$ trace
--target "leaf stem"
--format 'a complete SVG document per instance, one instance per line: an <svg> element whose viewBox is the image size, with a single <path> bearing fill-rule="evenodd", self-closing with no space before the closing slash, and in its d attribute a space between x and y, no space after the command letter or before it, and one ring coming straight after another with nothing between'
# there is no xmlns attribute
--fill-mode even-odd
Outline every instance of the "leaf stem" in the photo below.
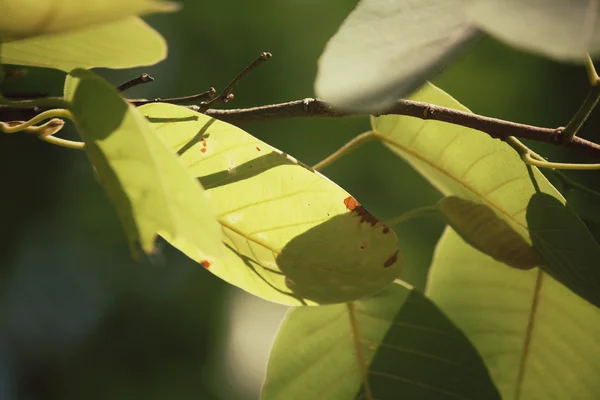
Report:
<svg viewBox="0 0 600 400"><path fill-rule="evenodd" d="M561 163L549 162L539 155L530 149L524 144L514 137L510 137L505 141L520 154L521 158L526 164L542 168L548 168L556 170L600 170L600 164L581 164Z"/></svg>
<svg viewBox="0 0 600 400"><path fill-rule="evenodd" d="M345 144L339 149L324 159L313 166L313 169L319 171L325 168L342 157L350 153L355 150L361 145L374 138L375 138L374 131L368 131L357 136L352 139Z"/></svg>
<svg viewBox="0 0 600 400"><path fill-rule="evenodd" d="M567 176L563 173L557 170L553 171L559 181L561 181L563 188L566 190L572 189L580 191L596 197L600 199L600 192L596 191L585 186L573 180Z"/></svg>
<svg viewBox="0 0 600 400"><path fill-rule="evenodd" d="M588 77L591 86L586 97L578 110L564 129L562 133L562 139L566 141L571 142L576 135L600 100L600 78L596 71L590 56L588 54L586 58L586 62L585 64Z"/></svg>
<svg viewBox="0 0 600 400"><path fill-rule="evenodd" d="M84 142L78 142L64 139L53 136L38 136L39 139L45 142L62 147L71 149L82 150L84 149Z"/></svg>
<svg viewBox="0 0 600 400"><path fill-rule="evenodd" d="M10 134L19 132L31 127L47 119L58 118L64 118L71 119L71 115L69 111L65 109L52 109L43 112L35 116L29 120L21 123L15 124L4 122L0 122L0 130L4 133ZM12 121L15 122L22 122L20 121Z"/></svg>
<svg viewBox="0 0 600 400"><path fill-rule="evenodd" d="M395 217L385 222L385 226L392 227L412 219L419 218L434 215L438 215L439 212L437 206L425 206L417 208Z"/></svg>

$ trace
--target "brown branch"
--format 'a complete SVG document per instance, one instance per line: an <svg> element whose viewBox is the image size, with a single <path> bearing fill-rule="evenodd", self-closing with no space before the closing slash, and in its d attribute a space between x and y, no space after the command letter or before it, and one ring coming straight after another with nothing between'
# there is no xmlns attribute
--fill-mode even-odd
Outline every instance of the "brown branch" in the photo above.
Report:
<svg viewBox="0 0 600 400"><path fill-rule="evenodd" d="M135 86L151 82L155 81L154 80L154 78L149 75L150 74L144 73L143 74L135 78L125 82L117 86L117 90L121 92L129 89Z"/></svg>
<svg viewBox="0 0 600 400"><path fill-rule="evenodd" d="M502 139L512 136L564 147L593 157L600 158L600 144L576 137L569 143L562 135L562 127L556 128L545 128L511 122L425 103L408 100L399 100L395 106L379 115L388 115L392 114L409 116L427 120L435 120L472 128L488 134L492 137ZM309 98L290 102L242 109L208 110L203 113L235 125L241 125L247 123L301 117L348 117L356 114L337 111L330 104L318 99ZM190 108L198 110L198 106L190 106Z"/></svg>
<svg viewBox="0 0 600 400"><path fill-rule="evenodd" d="M563 139L562 128L545 128L511 122L447 108L425 103L408 100L400 100L389 110L380 115L392 114L409 116L427 120L435 120L472 128L488 134L492 137L502 139L511 136L564 147L600 159L600 145L576 136L571 142ZM202 106L187 106L188 108L206 113L205 114L235 125L243 125L248 123L302 117L344 117L356 115L335 110L330 104L318 99L309 98L289 102L242 109L216 109L202 110ZM23 120L29 119L43 111L39 109L15 109L0 105L0 121Z"/></svg>

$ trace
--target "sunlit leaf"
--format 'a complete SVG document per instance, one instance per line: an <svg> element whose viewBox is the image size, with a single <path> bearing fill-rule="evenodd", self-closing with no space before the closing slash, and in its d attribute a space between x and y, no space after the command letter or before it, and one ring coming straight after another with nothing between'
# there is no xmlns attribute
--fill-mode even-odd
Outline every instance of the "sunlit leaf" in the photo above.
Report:
<svg viewBox="0 0 600 400"><path fill-rule="evenodd" d="M562 204L566 202L560 194L536 168L529 167L522 162L518 154L506 143L492 138L481 132L461 126L442 122L397 115L388 115L371 119L376 136L388 147L407 161L443 194L456 196L477 204L483 204L492 210L529 244L533 243L530 237L537 236L533 244L536 249L556 246L553 251L564 255L559 263L550 267L545 259L541 267L559 279L575 274L576 278L564 283L577 293L599 306L598 295L592 295L600 285L600 268L590 268L588 263L580 264L581 259L570 260L571 248L565 243L556 243L553 232L544 230L529 230L527 217L537 205L530 205L530 199L537 193L544 193L555 198ZM410 98L414 100L465 111L469 110L432 84L428 84ZM571 226L562 225L561 229L570 233L576 241L581 232L571 230ZM591 255L594 249L588 249ZM552 218L552 214L545 217ZM542 256L548 254L540 252Z"/></svg>
<svg viewBox="0 0 600 400"><path fill-rule="evenodd" d="M467 0L465 4L465 11L471 22L475 25L499 39L519 48L559 60L576 61L583 61L586 54L600 55L600 8L596 0Z"/></svg>
<svg viewBox="0 0 600 400"><path fill-rule="evenodd" d="M408 1L362 0L344 22L337 33L329 41L319 61L319 67L315 85L317 94L339 108L368 112L380 111L392 105L397 99L410 93L443 68L456 56L470 46L479 36L466 20L462 0L412 0Z"/></svg>
<svg viewBox="0 0 600 400"><path fill-rule="evenodd" d="M262 395L262 400L334 399L338 400L377 399L381 400L412 399L444 400L455 399L499 399L499 395L479 355L465 336L433 303L418 292L399 285L393 285L373 297L343 305L291 309L287 314L275 340L271 353Z"/></svg>
<svg viewBox="0 0 600 400"><path fill-rule="evenodd" d="M541 264L541 260L538 254L526 240L516 232L487 205L470 201L454 196L447 196L438 202L438 208L449 225L467 242L474 247L497 260L519 269L529 269Z"/></svg>
<svg viewBox="0 0 600 400"><path fill-rule="evenodd" d="M502 395L503 400L548 399L600 399L600 382L597 378L600 371L600 347L597 342L600 335L600 310L571 292L551 277L538 269L524 271L508 268L465 243L453 230L447 229L438 244L430 271L427 294L465 333L478 349Z"/></svg>
<svg viewBox="0 0 600 400"><path fill-rule="evenodd" d="M77 68L103 67L108 68L129 68L154 64L164 59L167 53L167 44L160 34L136 16L114 22L70 32L45 35L3 44L1 58L3 63L60 69L67 72Z"/></svg>
<svg viewBox="0 0 600 400"><path fill-rule="evenodd" d="M373 217L346 192L325 177L236 127L182 107L166 104L151 104L139 108L149 118L162 138L177 151L193 176L198 177L212 200L224 233L228 256L223 262L217 262L208 268L219 277L253 294L269 300L293 305L350 301L381 290L398 276L402 263L397 239L392 231Z"/></svg>
<svg viewBox="0 0 600 400"><path fill-rule="evenodd" d="M157 12L176 11L180 7L175 3L159 0L91 0L86 1L74 0L1 0L0 5L0 38L15 38L32 36L65 31L81 28L87 28L92 25L113 22L127 17Z"/></svg>
<svg viewBox="0 0 600 400"><path fill-rule="evenodd" d="M171 149L167 147L144 117L132 106L122 99L115 89L97 75L85 70L74 70L68 78L78 81L72 100L72 110L78 130L85 142L85 150L95 169L99 179L115 206L132 247L139 244L145 253L152 253L157 233L164 236L176 247L207 263L213 263L222 253L221 234L219 226L199 183L191 176Z"/></svg>

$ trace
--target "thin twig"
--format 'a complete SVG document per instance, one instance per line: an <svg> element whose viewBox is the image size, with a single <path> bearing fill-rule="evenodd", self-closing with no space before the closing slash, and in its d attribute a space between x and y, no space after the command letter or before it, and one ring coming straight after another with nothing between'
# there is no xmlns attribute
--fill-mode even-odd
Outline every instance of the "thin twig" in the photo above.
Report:
<svg viewBox="0 0 600 400"><path fill-rule="evenodd" d="M131 88L135 86L154 81L154 78L149 75L150 74L145 73L135 78L125 82L118 86L117 85L117 90L121 92L122 92Z"/></svg>
<svg viewBox="0 0 600 400"><path fill-rule="evenodd" d="M221 93L216 97L211 100L204 103L200 106L200 111L205 111L211 108L216 102L226 103L234 98L234 96L232 93L235 87L246 75L271 58L272 54L268 52L262 52L253 62L248 65L235 76Z"/></svg>
<svg viewBox="0 0 600 400"><path fill-rule="evenodd" d="M175 104L188 104L210 99L215 95L216 91L212 86L210 89L206 91L201 93L188 96L160 99L162 98L157 98L149 100L147 99L127 99L130 103L136 106L141 106L147 104L160 102L164 103Z"/></svg>
<svg viewBox="0 0 600 400"><path fill-rule="evenodd" d="M588 53L586 60L586 69L591 86L587 95L577 112L571 119L563 131L563 140L571 142L586 121L600 99L600 80L590 57Z"/></svg>

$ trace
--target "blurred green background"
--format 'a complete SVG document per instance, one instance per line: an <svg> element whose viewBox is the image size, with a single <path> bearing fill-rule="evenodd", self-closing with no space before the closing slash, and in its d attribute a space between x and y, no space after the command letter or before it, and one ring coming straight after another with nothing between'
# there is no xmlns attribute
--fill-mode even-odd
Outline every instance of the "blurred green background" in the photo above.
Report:
<svg viewBox="0 0 600 400"><path fill-rule="evenodd" d="M61 149L21 135L0 135L0 399L256 399L263 379L270 344L286 308L257 299L224 283L162 242L156 255L136 264L132 261L119 223L83 152ZM116 85L147 71L157 80L127 92L132 97L162 97L190 95L214 86L219 90L244 66L264 50L275 56L239 84L231 107L251 106L312 97L317 60L326 42L355 4L355 0L266 0L259 2L227 0L216 2L183 1L183 11L146 18L169 42L169 59L153 67L124 71L100 71ZM560 64L512 50L488 38L433 81L477 113L535 125L553 127L566 124L587 93L587 79L582 67ZM384 220L419 206L433 204L440 196L428 183L378 143L371 143L326 169L324 173L351 193L375 215ZM316 163L352 137L369 129L368 117L338 119L298 119L256 124L244 127L251 134L311 165ZM434 245L444 225L430 218L407 223L396 229L406 261L403 279L422 289ZM60 95L64 76L61 72L32 69L26 78L8 90ZM535 149L560 161L587 160L570 153L534 144ZM600 113L596 111L580 135L599 141ZM572 178L599 187L598 173L575 173ZM575 199L592 219L597 218L588 198Z"/></svg>

